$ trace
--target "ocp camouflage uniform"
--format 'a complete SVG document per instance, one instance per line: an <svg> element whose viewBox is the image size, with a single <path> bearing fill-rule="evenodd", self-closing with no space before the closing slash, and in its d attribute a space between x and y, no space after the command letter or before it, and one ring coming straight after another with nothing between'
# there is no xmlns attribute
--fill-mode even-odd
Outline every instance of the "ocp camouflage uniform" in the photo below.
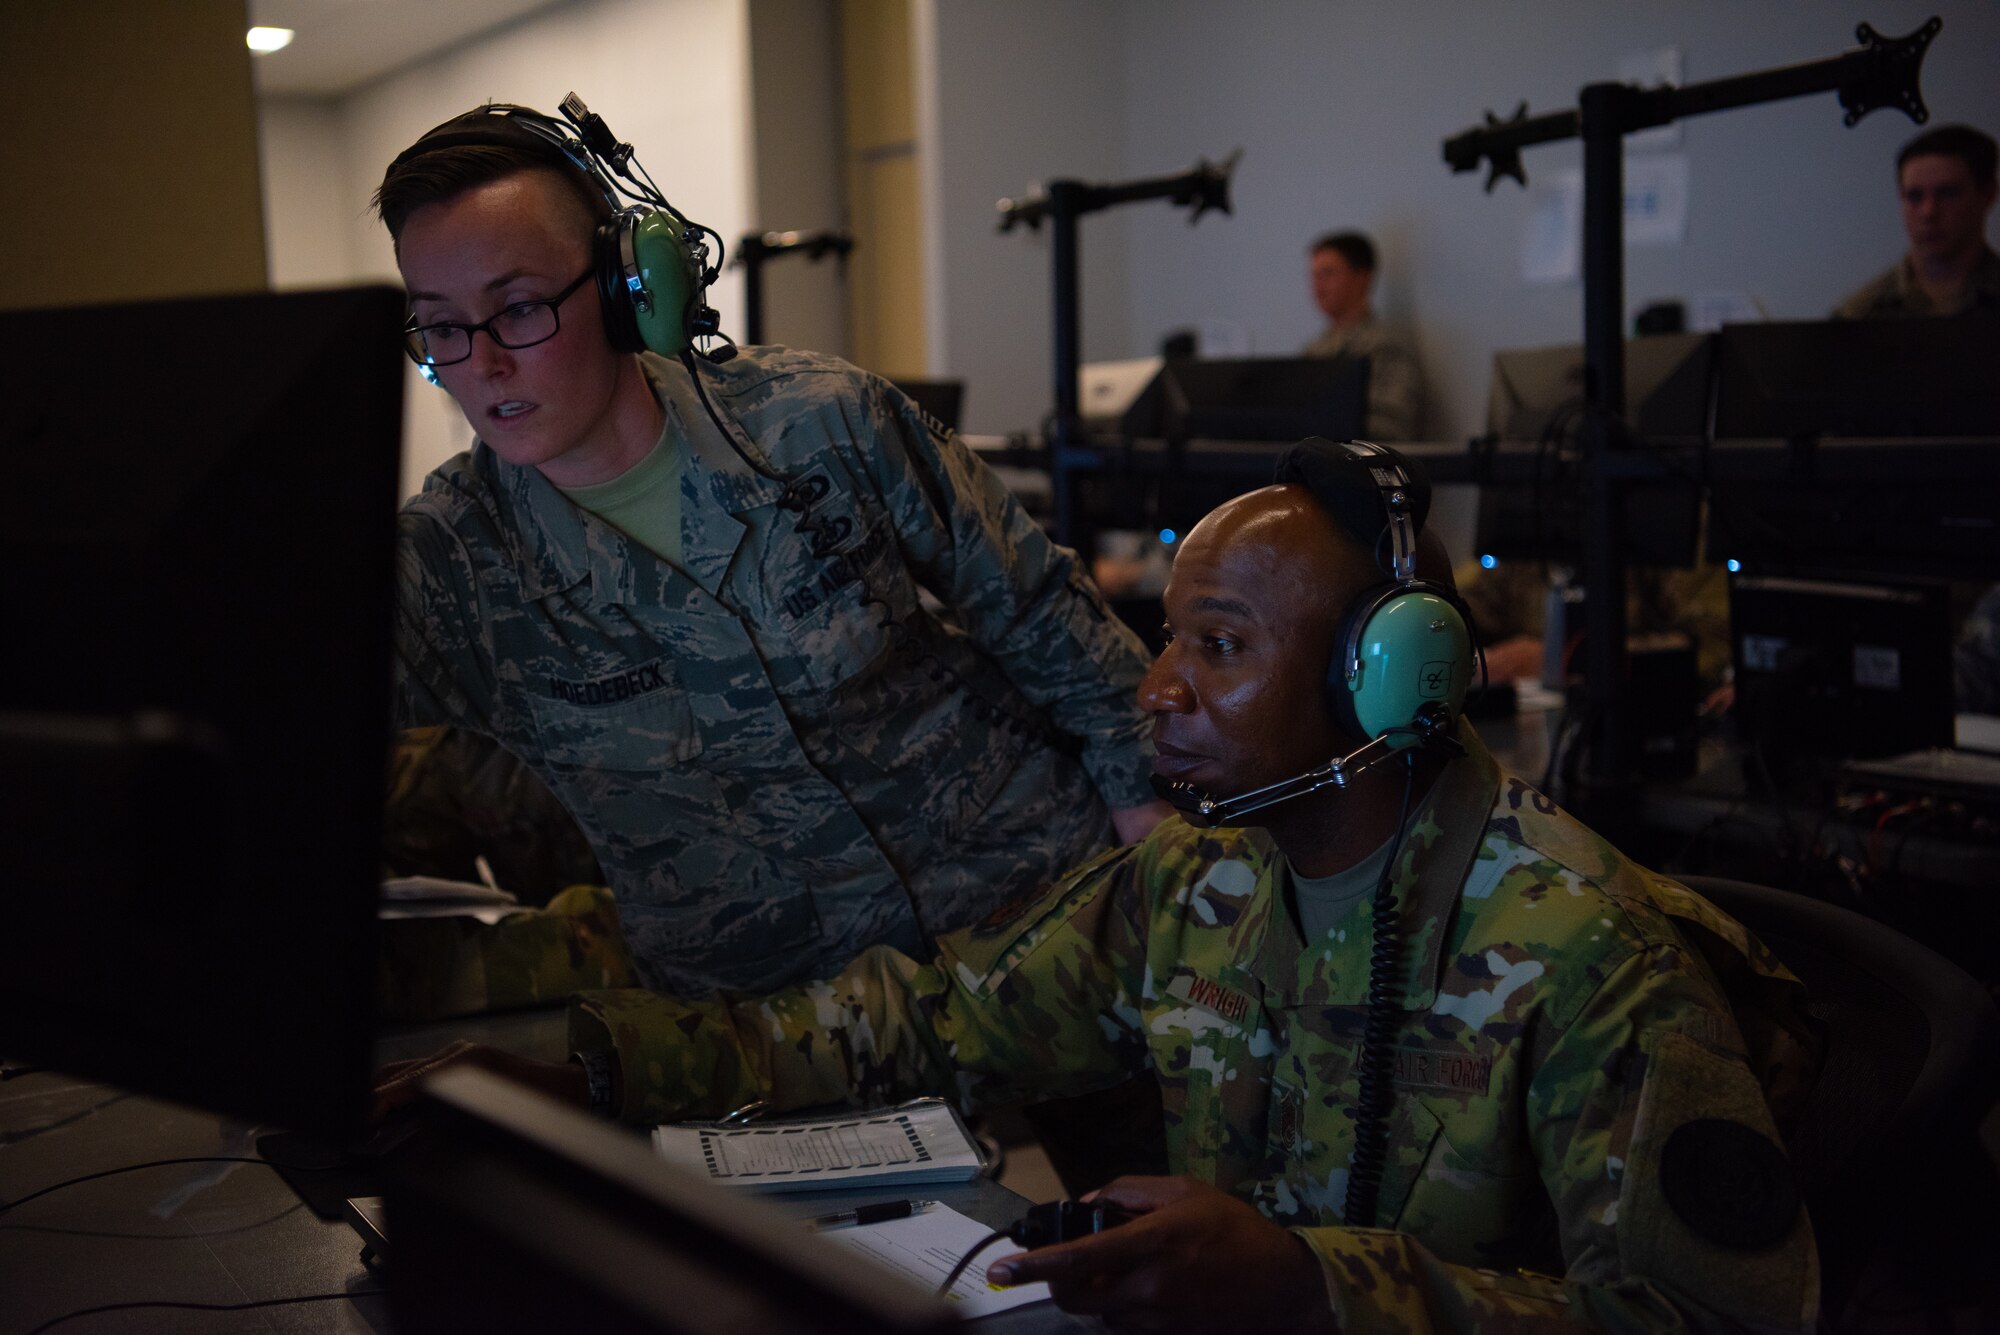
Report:
<svg viewBox="0 0 2000 1335"><path fill-rule="evenodd" d="M1365 433L1369 440L1388 442L1414 440L1422 415L1424 382L1421 364L1410 347L1371 313L1345 330L1331 325L1302 349L1301 357L1368 357L1369 363Z"/></svg>
<svg viewBox="0 0 2000 1335"><path fill-rule="evenodd" d="M2000 310L2000 255L1986 246L1956 307L1941 309L1925 292L1907 255L1897 264L1844 299L1831 314L1833 319L1863 319L1909 317L1948 316L1975 310Z"/></svg>
<svg viewBox="0 0 2000 1335"><path fill-rule="evenodd" d="M1521 1318L1562 1318L1611 1329L1812 1325L1818 1278L1810 1228L1802 1213L1778 1211L1775 1241L1756 1250L1725 1246L1703 1233L1729 1231L1713 1209L1693 1225L1664 1203L1660 1163L1666 1138L1690 1120L1719 1119L1751 1129L1768 1168L1785 1169L1766 1095L1797 1090L1807 1067L1799 985L1740 926L1679 886L1637 867L1517 778L1503 775L1468 729L1469 757L1450 765L1414 818L1396 878L1405 938L1388 1157L1376 1230L1340 1227L1353 1144L1354 1061L1364 1022L1372 933L1365 901L1322 941L1303 942L1282 893L1284 860L1260 830L1201 832L1173 819L1140 846L1103 855L1031 901L945 940L933 965L874 950L837 978L765 997L679 1002L630 991L583 995L571 1003L571 1042L619 1054L624 1116L644 1121L714 1113L762 1096L781 1109L851 1098L872 1102L952 1089L971 1106L1075 1093L1151 1068L1163 1091L1171 1169L1217 1185L1297 1231L1321 1260L1332 1304L1345 1329L1500 1329ZM1737 1026L1724 992L1763 1001Z"/></svg>
<svg viewBox="0 0 2000 1335"><path fill-rule="evenodd" d="M478 880L476 858L485 857L497 883L527 905L541 905L566 886L604 881L595 858L570 814L527 767L489 738L452 728L426 727L399 733L391 750L389 787L384 814L384 860L393 875L428 875L463 880Z"/></svg>
<svg viewBox="0 0 2000 1335"><path fill-rule="evenodd" d="M518 912L489 925L468 916L395 918L381 922L377 994L380 1017L392 1021L430 1020L484 1012L555 1004L582 990L629 987L634 981L611 892L601 885L575 885L559 893L543 908Z"/></svg>
<svg viewBox="0 0 2000 1335"><path fill-rule="evenodd" d="M1108 807L1147 802L1145 719L1133 703L1144 651L1083 576L1073 553L1051 543L986 468L885 382L828 357L755 348L720 366L701 363L702 384L739 447L812 498L803 515L779 506L786 487L748 468L715 430L682 367L649 355L645 368L686 458L681 480L683 571L569 502L535 469L509 466L481 443L433 473L402 515L398 638L400 712L405 723L450 722L492 736L534 769L577 818L614 887L626 940L642 983L659 988L766 987L834 971L877 942L914 951L1104 847Z"/></svg>

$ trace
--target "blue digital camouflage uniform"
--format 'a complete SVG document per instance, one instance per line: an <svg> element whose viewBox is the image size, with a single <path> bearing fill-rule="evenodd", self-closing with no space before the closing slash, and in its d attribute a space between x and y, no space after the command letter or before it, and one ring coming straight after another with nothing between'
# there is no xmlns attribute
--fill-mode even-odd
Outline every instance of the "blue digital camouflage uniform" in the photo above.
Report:
<svg viewBox="0 0 2000 1335"><path fill-rule="evenodd" d="M700 374L738 446L813 499L802 516L777 504L785 486L750 469L718 434L679 364L645 358L673 439L685 444L682 534L687 569L677 569L566 500L536 469L509 466L481 444L435 471L401 517L398 698L404 724L449 722L492 736L534 769L578 820L610 879L638 980L656 988L768 987L837 970L868 946L885 941L912 950L1054 876L1108 842L1107 808L1148 801L1146 721L1132 701L1146 662L1139 641L1109 613L1072 553L1049 541L987 469L885 382L828 357L755 348Z"/></svg>
<svg viewBox="0 0 2000 1335"><path fill-rule="evenodd" d="M1665 1203L1658 1164L1666 1138L1691 1119L1726 1119L1752 1128L1779 1157L1767 1094L1798 1090L1810 1067L1797 982L1738 925L1681 887L1636 866L1493 761L1467 728L1468 757L1450 765L1415 814L1396 878L1407 944L1380 1229L1342 1228L1372 934L1366 902L1322 941L1302 942L1281 893L1284 861L1260 830L1201 831L1171 819L1141 845L1104 854L1031 901L944 940L932 965L873 950L837 978L764 997L682 1002L631 991L582 994L571 1002L571 1042L618 1053L624 1116L643 1121L716 1113L760 1096L782 1109L851 1098L874 1102L954 1089L971 1106L1078 1093L1150 1068L1162 1088L1171 1169L1217 1185L1298 1232L1321 1259L1332 1304L1345 1329L1499 1330L1533 1318L1563 1318L1609 1329L1810 1328L1817 1300L1817 1261L1804 1214L1780 1213L1778 1242L1746 1251L1708 1240ZM1740 1028L1724 994L1753 999Z"/></svg>

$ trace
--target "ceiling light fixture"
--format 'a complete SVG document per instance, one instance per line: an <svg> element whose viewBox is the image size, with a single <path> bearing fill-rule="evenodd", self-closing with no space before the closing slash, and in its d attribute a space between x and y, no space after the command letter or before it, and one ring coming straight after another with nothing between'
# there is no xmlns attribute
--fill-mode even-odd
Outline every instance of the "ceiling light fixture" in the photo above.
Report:
<svg viewBox="0 0 2000 1335"><path fill-rule="evenodd" d="M295 30L289 28L258 26L249 28L246 34L246 43L250 50L258 54L268 54L282 49L292 42Z"/></svg>

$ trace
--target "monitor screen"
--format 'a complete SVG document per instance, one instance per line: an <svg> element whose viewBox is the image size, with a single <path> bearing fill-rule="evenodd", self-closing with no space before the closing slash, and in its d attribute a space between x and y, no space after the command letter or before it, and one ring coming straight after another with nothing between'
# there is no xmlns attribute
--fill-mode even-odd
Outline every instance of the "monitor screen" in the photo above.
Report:
<svg viewBox="0 0 2000 1335"><path fill-rule="evenodd" d="M1166 359L1158 356L1081 364L1079 371L1079 413L1091 430L1106 431L1126 430L1129 435L1159 435L1157 422L1148 430L1134 430L1125 424L1127 417L1159 375Z"/></svg>
<svg viewBox="0 0 2000 1335"><path fill-rule="evenodd" d="M2000 442L1976 438L1906 438L1878 440L1832 439L1818 441L1722 440L1708 451L1709 501L1707 552L1713 562L1732 562L1750 573L1850 573L1865 577L1960 579L2000 578Z"/></svg>
<svg viewBox="0 0 2000 1335"><path fill-rule="evenodd" d="M1170 361L1160 375L1161 434L1184 439L1294 442L1311 435L1343 440L1364 436L1367 407L1368 362L1366 358L1249 358Z"/></svg>
<svg viewBox="0 0 2000 1335"><path fill-rule="evenodd" d="M1474 545L1479 556L1582 563L1582 508L1576 439L1585 397L1584 353L1580 344L1496 352L1490 380L1487 431L1503 440L1545 442L1548 447L1525 477L1484 482L1480 487ZM1682 466L1660 480L1637 484L1627 493L1619 527L1625 536L1627 560L1638 565L1684 567L1693 564L1697 547L1701 493L1696 443L1706 432L1713 339L1703 334L1672 334L1634 338L1625 343L1628 419L1650 448L1684 455Z"/></svg>
<svg viewBox="0 0 2000 1335"><path fill-rule="evenodd" d="M1703 334L1670 334L1633 338L1624 343L1627 416L1639 434L1651 437L1701 437L1707 429L1713 338ZM1585 401L1585 356L1580 343L1495 352L1489 383L1486 431L1504 440L1537 440Z"/></svg>
<svg viewBox="0 0 2000 1335"><path fill-rule="evenodd" d="M831 1246L770 1205L699 1180L661 1160L646 1139L472 1068L458 1068L427 1080L419 1107L427 1128L403 1159L386 1198L385 1231L392 1260L397 1329L410 1332L508 1330L622 1332L628 1335L734 1335L739 1332L785 1332L789 1335L938 1335L961 1328L947 1305L924 1289Z"/></svg>
<svg viewBox="0 0 2000 1335"><path fill-rule="evenodd" d="M15 631L0 667L0 856L8 923L0 938L0 1053L222 1111L329 1131L350 1130L364 1109L373 1035L375 903L390 682L390 617L402 391L401 292L375 288L0 313L0 533Z"/></svg>
<svg viewBox="0 0 2000 1335"><path fill-rule="evenodd" d="M2000 436L2000 313L1975 312L1948 318L1766 323L1726 326L1717 337L1717 383L1714 434L1716 440L1819 437Z"/></svg>
<svg viewBox="0 0 2000 1335"><path fill-rule="evenodd" d="M1952 743L1954 723L1951 636L1947 591L1943 585L1869 583L1738 575L1730 583L1731 636L1739 732L1774 772L1781 775L1801 757L1874 757Z"/></svg>

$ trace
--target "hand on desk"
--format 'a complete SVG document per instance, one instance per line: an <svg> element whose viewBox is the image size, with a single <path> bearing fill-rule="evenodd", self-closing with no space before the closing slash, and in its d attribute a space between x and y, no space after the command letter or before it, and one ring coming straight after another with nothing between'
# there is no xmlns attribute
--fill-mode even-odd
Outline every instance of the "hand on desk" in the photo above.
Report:
<svg viewBox="0 0 2000 1335"><path fill-rule="evenodd" d="M371 1118L379 1122L392 1116L412 1102L421 1078L452 1065L471 1064L568 1103L585 1108L589 1105L588 1081L581 1067L573 1063L548 1063L520 1057L490 1046L459 1040L424 1058L391 1063L377 1072Z"/></svg>
<svg viewBox="0 0 2000 1335"><path fill-rule="evenodd" d="M1121 1331L1334 1331L1319 1261L1303 1242L1241 1201L1188 1177L1123 1177L1083 1199L1107 1199L1141 1217L1097 1235L1003 1258L988 1268L988 1279L1005 1285L1047 1280L1057 1304L1070 1312L1102 1314Z"/></svg>

